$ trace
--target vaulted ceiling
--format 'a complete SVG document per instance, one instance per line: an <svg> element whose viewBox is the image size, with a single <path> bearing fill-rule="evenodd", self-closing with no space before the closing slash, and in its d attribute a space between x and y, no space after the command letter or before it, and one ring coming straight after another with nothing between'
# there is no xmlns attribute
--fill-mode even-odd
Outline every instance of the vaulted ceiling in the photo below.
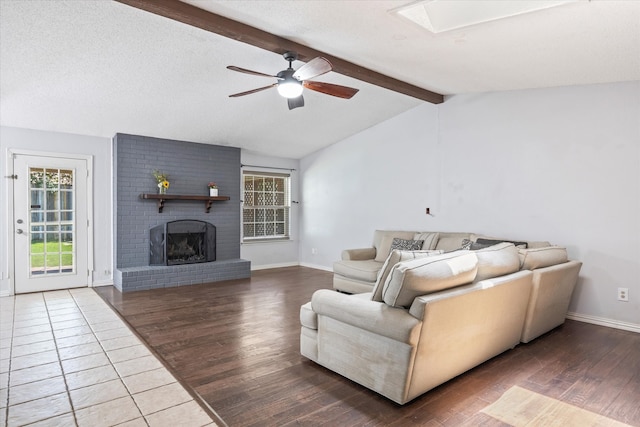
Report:
<svg viewBox="0 0 640 427"><path fill-rule="evenodd" d="M0 125L109 137L118 132L233 146L268 155L300 158L421 104L423 100L332 71L315 80L360 88L354 99L346 100L305 90L305 107L290 111L274 88L236 99L227 95L271 84L271 79L226 70L229 64L274 75L288 65L279 54L115 1L0 1ZM563 6L447 32L434 34L389 12L412 1L311 1L232 1L194 0L184 2L312 49L326 53L337 59L429 92L442 95L640 80L640 2L608 0L580 1ZM294 69L304 64L297 60Z"/></svg>

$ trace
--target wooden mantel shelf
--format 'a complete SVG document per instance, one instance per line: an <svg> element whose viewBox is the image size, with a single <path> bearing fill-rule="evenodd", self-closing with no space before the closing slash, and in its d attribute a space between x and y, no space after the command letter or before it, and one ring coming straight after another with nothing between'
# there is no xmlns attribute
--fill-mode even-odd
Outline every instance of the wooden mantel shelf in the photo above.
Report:
<svg viewBox="0 0 640 427"><path fill-rule="evenodd" d="M164 207L164 203L169 200L205 201L206 213L209 213L213 202L216 201L227 201L231 198L227 196L220 196L212 197L208 196L192 195L183 195L161 194L141 194L139 198L146 199L151 199L157 201L158 208L158 212L162 213Z"/></svg>

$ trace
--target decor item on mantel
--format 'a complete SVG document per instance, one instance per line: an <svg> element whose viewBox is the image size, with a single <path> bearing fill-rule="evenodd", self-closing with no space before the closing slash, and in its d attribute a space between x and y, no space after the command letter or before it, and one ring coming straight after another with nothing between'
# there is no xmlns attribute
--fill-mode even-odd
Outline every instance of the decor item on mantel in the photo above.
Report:
<svg viewBox="0 0 640 427"><path fill-rule="evenodd" d="M210 197L217 197L218 195L218 190L217 186L215 182L209 182L208 186L209 190L209 193Z"/></svg>
<svg viewBox="0 0 640 427"><path fill-rule="evenodd" d="M157 185L159 190L159 194L166 194L167 189L169 188L170 184L168 180L168 175L157 170L154 170L152 173L158 184Z"/></svg>

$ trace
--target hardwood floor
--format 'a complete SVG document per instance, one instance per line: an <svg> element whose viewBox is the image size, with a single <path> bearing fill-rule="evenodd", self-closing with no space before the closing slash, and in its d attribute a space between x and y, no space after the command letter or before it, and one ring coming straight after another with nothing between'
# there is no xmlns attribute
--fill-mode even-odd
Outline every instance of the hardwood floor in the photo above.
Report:
<svg viewBox="0 0 640 427"><path fill-rule="evenodd" d="M95 288L167 363L183 381L197 391L229 426L289 426L293 425L370 426L503 426L507 425L479 411L516 385L634 426L640 426L640 334L571 321L528 344L523 344L434 389L404 406L400 406L302 357L299 352L299 306L309 301L314 290L331 287L332 273L303 267L256 271L249 279L120 294L114 287Z"/></svg>

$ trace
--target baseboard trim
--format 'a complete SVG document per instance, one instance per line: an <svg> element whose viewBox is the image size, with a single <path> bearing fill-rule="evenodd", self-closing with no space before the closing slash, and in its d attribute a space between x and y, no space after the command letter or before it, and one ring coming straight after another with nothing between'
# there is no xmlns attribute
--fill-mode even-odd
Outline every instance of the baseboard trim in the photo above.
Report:
<svg viewBox="0 0 640 427"><path fill-rule="evenodd" d="M305 267L317 269L326 271L331 272L333 272L333 269L330 267L328 267L320 265L308 263L301 263L298 265Z"/></svg>
<svg viewBox="0 0 640 427"><path fill-rule="evenodd" d="M594 324L607 327L629 331L637 333L640 333L640 324L629 323L611 319L594 316L586 315L573 312L568 312L565 318L577 321Z"/></svg>
<svg viewBox="0 0 640 427"><path fill-rule="evenodd" d="M317 269L330 272L333 272L332 268L324 266L314 264L306 263L293 262L291 263L284 263L261 265L256 265L252 264L251 270L253 271L269 269L280 268L286 267L299 266Z"/></svg>
<svg viewBox="0 0 640 427"><path fill-rule="evenodd" d="M281 268L288 267L297 266L300 264L297 262L291 262L289 263L279 263L275 264L257 265L251 264L251 271L263 270L268 269Z"/></svg>

